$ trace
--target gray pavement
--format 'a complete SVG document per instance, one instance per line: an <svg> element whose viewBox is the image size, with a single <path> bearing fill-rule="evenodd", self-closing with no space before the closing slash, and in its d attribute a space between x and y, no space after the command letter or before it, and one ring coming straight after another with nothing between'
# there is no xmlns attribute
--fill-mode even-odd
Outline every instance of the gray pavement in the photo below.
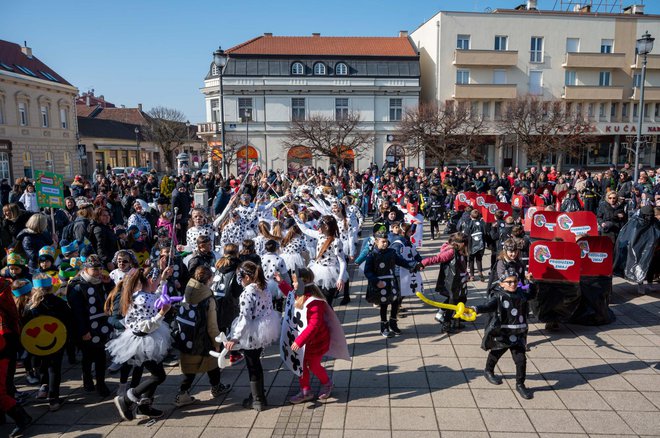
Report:
<svg viewBox="0 0 660 438"><path fill-rule="evenodd" d="M206 377L200 377L191 391L200 400L197 404L177 409L172 405L181 377L178 368L168 368L168 379L157 391L156 406L167 413L155 422L139 421L121 422L111 400L83 392L79 366L65 368L62 389L66 402L58 412L48 413L47 403L31 400L26 409L36 419L27 436L56 437L252 437L439 437L660 436L660 292L637 296L636 287L616 279L612 307L618 321L603 327L564 325L558 333L546 333L543 324L533 322L530 326L527 383L534 391L534 400L522 400L515 391L514 364L509 355L504 355L497 368L505 376L505 384L493 387L481 376L487 354L480 348L484 316L454 335L439 334L439 327L433 318L435 310L414 299L406 300L407 317L399 320L403 335L386 341L378 332L379 312L364 300L366 283L360 270L352 269L352 303L336 308L347 338L353 361L326 361L337 389L327 402L290 406L285 400L299 390L296 378L281 366L275 347L268 348L264 362L270 409L260 413L243 409L239 403L249 392L247 372L242 363L224 371L222 380L235 386L230 393L212 401ZM485 283L470 283L469 304L483 300ZM438 273L436 268L424 271L426 289L432 290ZM422 255L434 254L441 242L426 239ZM36 391L36 387L26 385L22 368L16 378L21 391ZM0 436L7 435L10 426L0 426ZM111 377L108 385L114 390L118 379Z"/></svg>

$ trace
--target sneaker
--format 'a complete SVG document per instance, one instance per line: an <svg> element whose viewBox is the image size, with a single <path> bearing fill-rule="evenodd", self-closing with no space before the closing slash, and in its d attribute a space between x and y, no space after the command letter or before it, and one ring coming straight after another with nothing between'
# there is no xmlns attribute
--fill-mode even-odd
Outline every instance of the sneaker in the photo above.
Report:
<svg viewBox="0 0 660 438"><path fill-rule="evenodd" d="M191 396L188 391L180 391L176 396L175 398L174 405L178 407L181 407L189 405L194 403L198 400L197 399Z"/></svg>
<svg viewBox="0 0 660 438"><path fill-rule="evenodd" d="M62 402L60 398L53 400L49 401L49 410L50 412L54 412L60 409Z"/></svg>
<svg viewBox="0 0 660 438"><path fill-rule="evenodd" d="M389 323L389 330L395 335L401 335L402 332L401 331L399 328L396 320L390 320Z"/></svg>
<svg viewBox="0 0 660 438"><path fill-rule="evenodd" d="M437 311L434 317L434 318L437 322L442 323L444 322L444 311L442 310L438 310L440 311Z"/></svg>
<svg viewBox="0 0 660 438"><path fill-rule="evenodd" d="M241 362L244 358L244 357L242 354L238 353L234 355L230 355L229 361L230 365L231 366L236 365L236 364Z"/></svg>
<svg viewBox="0 0 660 438"><path fill-rule="evenodd" d="M127 391L128 387L127 383L119 383L118 388L116 394L118 396L125 396Z"/></svg>
<svg viewBox="0 0 660 438"><path fill-rule="evenodd" d="M122 364L117 364L119 363L112 362L108 368L108 372L111 374L114 374L120 371Z"/></svg>
<svg viewBox="0 0 660 438"><path fill-rule="evenodd" d="M178 366L179 362L179 358L174 355L168 355L163 361L162 363L164 367L174 367Z"/></svg>
<svg viewBox="0 0 660 438"><path fill-rule="evenodd" d="M163 411L153 408L150 401L144 403L142 399L140 404L138 405L135 417L138 419L155 418L159 418L163 416Z"/></svg>
<svg viewBox="0 0 660 438"><path fill-rule="evenodd" d="M395 335L389 330L388 323L386 322L381 322L381 326L380 331L382 336L386 338L391 338Z"/></svg>
<svg viewBox="0 0 660 438"><path fill-rule="evenodd" d="M130 401L127 396L118 396L114 398L114 403L122 419L126 421L132 421L135 417L133 410L134 410L134 403Z"/></svg>
<svg viewBox="0 0 660 438"><path fill-rule="evenodd" d="M48 396L48 385L44 384L39 388L39 389L36 396L37 399L46 399Z"/></svg>
<svg viewBox="0 0 660 438"><path fill-rule="evenodd" d="M331 380L326 384L321 386L318 396L318 399L323 400L325 400L329 398L331 394L332 390L334 386Z"/></svg>
<svg viewBox="0 0 660 438"><path fill-rule="evenodd" d="M36 385L36 384L40 383L40 379L36 374L34 371L29 371L26 377L27 382L32 385Z"/></svg>
<svg viewBox="0 0 660 438"><path fill-rule="evenodd" d="M231 391L231 385L225 385L221 383L218 384L211 387L211 397L216 398L223 394L225 394Z"/></svg>
<svg viewBox="0 0 660 438"><path fill-rule="evenodd" d="M313 400L314 396L312 392L310 391L300 391L299 393L289 399L290 404L297 404Z"/></svg>

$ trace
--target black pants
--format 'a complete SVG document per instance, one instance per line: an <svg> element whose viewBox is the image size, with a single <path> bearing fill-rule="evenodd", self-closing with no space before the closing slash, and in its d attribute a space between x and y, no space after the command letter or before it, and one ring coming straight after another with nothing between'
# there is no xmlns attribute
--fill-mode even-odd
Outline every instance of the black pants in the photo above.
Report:
<svg viewBox="0 0 660 438"><path fill-rule="evenodd" d="M129 375L131 375L131 382L130 387L135 388L140 382L142 377L143 371L143 366L134 366L126 363L121 365L120 372L120 383L125 385L128 381Z"/></svg>
<svg viewBox="0 0 660 438"><path fill-rule="evenodd" d="M400 301L397 297L393 302L389 304L385 303L380 303L380 312L381 322L387 322L387 312L388 306L391 306L390 319L397 320L398 312L400 305Z"/></svg>
<svg viewBox="0 0 660 438"><path fill-rule="evenodd" d="M439 235L439 224L438 220L431 220L430 223L430 230L432 239L435 239L435 236L437 232Z"/></svg>
<svg viewBox="0 0 660 438"><path fill-rule="evenodd" d="M158 363L154 361L147 361L142 364L143 368L150 372L150 376L142 380L140 384L136 387L132 389L132 394L138 399L145 398L152 399L157 387L166 380L166 375L162 363Z"/></svg>
<svg viewBox="0 0 660 438"><path fill-rule="evenodd" d="M48 384L48 398L55 401L59 398L61 379L61 375L62 363L65 349L64 348L56 353L46 356L41 357L40 370L41 384Z"/></svg>
<svg viewBox="0 0 660 438"><path fill-rule="evenodd" d="M321 290L327 302L331 308L333 307L332 303L337 292L336 288L325 289L327 288L321 288Z"/></svg>
<svg viewBox="0 0 660 438"><path fill-rule="evenodd" d="M343 294L343 298L350 298L349 294L350 284L350 280L347 280L344 284Z"/></svg>
<svg viewBox="0 0 660 438"><path fill-rule="evenodd" d="M476 260L476 262L477 268L480 274L481 274L483 270L482 263L482 259L484 254L484 250L480 251L475 254L471 254L468 256L469 270L471 276L475 275L474 274L474 266Z"/></svg>
<svg viewBox="0 0 660 438"><path fill-rule="evenodd" d="M491 252L490 257L490 270L492 270L496 267L495 266L497 259L498 254L497 253L497 249L494 245L489 248Z"/></svg>
<svg viewBox="0 0 660 438"><path fill-rule="evenodd" d="M105 345L96 345L89 342L84 342L81 344L82 358L82 362L83 382L92 382L92 372L91 374L92 363L94 363L96 381L97 385L104 384L105 382L106 358Z"/></svg>
<svg viewBox="0 0 660 438"><path fill-rule="evenodd" d="M263 348L248 350L243 350L243 354L245 358L249 376L250 382L263 380L263 370L262 365L260 359Z"/></svg>
<svg viewBox="0 0 660 438"><path fill-rule="evenodd" d="M188 391L193 385L196 374L193 373L191 374L186 373L182 382L180 386L180 391ZM214 369L207 372L207 373L211 386L215 386L220 383L221 371L219 367Z"/></svg>
<svg viewBox="0 0 660 438"><path fill-rule="evenodd" d="M506 351L510 349L513 360L516 366L516 384L524 384L526 376L526 357L525 348L522 346L511 346L513 347L495 350L490 350L486 364L486 371L494 372L494 368L499 360Z"/></svg>
<svg viewBox="0 0 660 438"><path fill-rule="evenodd" d="M448 309L442 309L443 315L443 322L446 324L450 324L454 320L453 318L454 314L454 310ZM461 302L466 303L467 299L466 296L460 296L460 294L458 299L454 299L447 297L444 301L445 304L450 304L455 305ZM456 320L457 322L461 320Z"/></svg>

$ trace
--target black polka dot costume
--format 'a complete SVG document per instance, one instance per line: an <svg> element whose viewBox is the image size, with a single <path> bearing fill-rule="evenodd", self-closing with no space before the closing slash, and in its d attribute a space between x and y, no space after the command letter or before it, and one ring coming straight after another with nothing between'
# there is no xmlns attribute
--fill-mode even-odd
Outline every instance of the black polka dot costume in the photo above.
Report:
<svg viewBox="0 0 660 438"><path fill-rule="evenodd" d="M262 291L254 284L247 285L239 298L239 315L232 323L228 339L237 340L238 345L237 348L248 350L253 350L265 347L273 343L280 338L281 320L281 315L273 310L272 298L271 294L266 290Z"/></svg>
<svg viewBox="0 0 660 438"><path fill-rule="evenodd" d="M206 224L201 226L194 226L188 229L186 233L186 239L188 250L193 251L196 249L196 241L199 236L207 236L213 241L215 237L215 232L213 228L210 224Z"/></svg>
<svg viewBox="0 0 660 438"><path fill-rule="evenodd" d="M305 262L302 254L307 251L304 239L300 236L296 236L287 245L282 247L281 258L283 259L287 269L291 272L295 272L296 269L305 267Z"/></svg>

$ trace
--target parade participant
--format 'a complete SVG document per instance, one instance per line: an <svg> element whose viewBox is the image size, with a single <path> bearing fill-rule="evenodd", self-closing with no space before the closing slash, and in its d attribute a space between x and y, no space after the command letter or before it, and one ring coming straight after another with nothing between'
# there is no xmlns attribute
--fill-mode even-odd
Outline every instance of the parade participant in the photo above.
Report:
<svg viewBox="0 0 660 438"><path fill-rule="evenodd" d="M400 303L400 289L395 277L395 267L399 266L411 270L421 267L419 263L414 260L410 261L400 256L394 249L389 247L388 233L383 225L374 233L375 241L374 250L366 257L364 273L368 283L366 298L369 303L380 305L380 332L383 337L389 338L402 333L398 327L398 310ZM389 322L387 316L388 305L391 308Z"/></svg>
<svg viewBox="0 0 660 438"><path fill-rule="evenodd" d="M320 218L319 223L319 230L309 229L307 225L302 223L298 217L292 214L300 229L304 234L316 239L317 243L316 250L316 256L310 263L308 267L314 272L315 283L322 291L329 305L332 307L332 301L337 291L342 292L345 286L345 282L348 278L345 256L342 245L339 239L339 231L336 219L332 216L327 215Z"/></svg>
<svg viewBox="0 0 660 438"><path fill-rule="evenodd" d="M150 254L148 245L146 241L148 237L143 230L142 232L137 225L130 225L127 230L128 235L126 249L130 250L135 254L139 264L141 265L147 261Z"/></svg>
<svg viewBox="0 0 660 438"><path fill-rule="evenodd" d="M573 212L582 210L578 197L578 191L575 189L569 189L565 197L562 201L560 208L560 212Z"/></svg>
<svg viewBox="0 0 660 438"><path fill-rule="evenodd" d="M289 219L285 225L287 225L287 232L281 244L281 257L284 261L290 277L292 281L292 284L297 285L296 273L298 269L303 269L306 265L303 255L305 248L305 244L302 233L293 219Z"/></svg>
<svg viewBox="0 0 660 438"><path fill-rule="evenodd" d="M25 229L18 233L16 239L18 244L15 249L17 252L19 249L25 254L30 271L33 272L38 269L38 254L40 249L47 245L57 245L58 240L56 235L52 236L48 229L48 218L43 214L38 213L31 216L25 224Z"/></svg>
<svg viewBox="0 0 660 438"><path fill-rule="evenodd" d="M277 242L273 240L266 241L265 248L266 252L262 258L261 256L261 266L265 277L268 290L271 294L276 303L276 307L280 312L282 309L282 293L273 279L274 273L279 272L289 283L291 281L285 261L277 253L279 246Z"/></svg>
<svg viewBox="0 0 660 438"><path fill-rule="evenodd" d="M251 262L243 262L240 266L237 273L238 280L244 289L239 298L240 306L239 315L232 323L225 347L230 351L236 348L241 349L246 361L249 376L251 392L250 396L243 401L243 406L258 411L263 410L267 404L264 388L263 370L260 358L264 348L279 339L281 322L279 314L273 310L272 298L266 287L266 281L261 267Z"/></svg>
<svg viewBox="0 0 660 438"><path fill-rule="evenodd" d="M56 292L60 287L60 281L58 277L58 269L54 266L55 258L55 248L51 246L45 246L39 250L39 256L38 258L39 268L37 272L48 274L53 280L53 291Z"/></svg>
<svg viewBox="0 0 660 438"><path fill-rule="evenodd" d="M439 224L443 217L443 212L444 208L442 200L442 195L438 186L433 186L431 189L429 203L424 213L426 218L430 221L430 231L432 240L436 240L436 234L440 235Z"/></svg>
<svg viewBox="0 0 660 438"><path fill-rule="evenodd" d="M116 285L124 279L124 278L131 270L139 267L138 261L134 253L129 250L119 250L113 256L112 263L116 268L109 275L114 284Z"/></svg>
<svg viewBox="0 0 660 438"><path fill-rule="evenodd" d="M69 307L64 301L54 295L52 277L44 273L37 273L33 279L33 285L29 309L25 313L25 324L28 324L31 320L40 316L47 316L55 319L64 325L67 335L73 332L73 316ZM47 398L49 403L49 411L57 411L60 407L62 402L60 398L60 389L62 362L65 350L63 346L58 350L48 355L38 357L40 361L39 369L41 386L36 398Z"/></svg>
<svg viewBox="0 0 660 438"><path fill-rule="evenodd" d="M518 275L514 270L504 273L499 279L499 284L492 297L482 304L472 307L477 313L490 313L489 320L484 331L484 336L482 342L482 348L489 352L484 373L486 380L490 383L496 385L502 384L502 379L494 374L495 367L503 354L509 349L516 367L516 390L524 400L533 398L533 393L525 386L526 372L526 352L528 327L527 320L529 300L533 298L533 288L521 288Z"/></svg>
<svg viewBox="0 0 660 438"><path fill-rule="evenodd" d="M26 189L20 197L18 202L22 203L26 211L35 213L39 213L40 209L37 200L37 196L35 190L34 184L28 184Z"/></svg>
<svg viewBox="0 0 660 438"><path fill-rule="evenodd" d="M445 303L450 304L456 304L467 301L467 246L469 238L463 233L456 233L451 235L447 243L442 245L439 253L434 256L422 259L422 266L427 267L436 264L442 264L436 283L435 291L446 297ZM460 327L460 323L452 317L454 311L445 309L440 309L434 318L442 324L442 331L449 333Z"/></svg>
<svg viewBox="0 0 660 438"><path fill-rule="evenodd" d="M279 239L271 234L271 224L265 221L260 221L258 225L258 232L257 236L253 240L256 254L262 257L265 253L265 245L266 241L271 240L277 241Z"/></svg>
<svg viewBox="0 0 660 438"><path fill-rule="evenodd" d="M197 248L193 253L191 258L188 260L187 267L189 272L194 272L197 267L201 265L214 266L216 261L216 256L212 249L212 242L210 237L206 235L200 235L197 237L196 244Z"/></svg>
<svg viewBox="0 0 660 438"><path fill-rule="evenodd" d="M493 290L493 289L497 287L499 278L507 272L514 271L522 281L525 277L526 266L520 258L520 250L513 239L507 239L502 246L502 250L499 254L495 263L491 268L487 290L490 296Z"/></svg>
<svg viewBox="0 0 660 438"><path fill-rule="evenodd" d="M174 239L174 246L176 247L178 243L176 235L176 230L174 229L173 218L173 213L170 211L163 211L157 221L156 226L158 231L162 230L166 230L166 235L168 239Z"/></svg>
<svg viewBox="0 0 660 438"><path fill-rule="evenodd" d="M146 202L140 199L136 199L133 204L134 213L130 215L127 222L127 226L129 230L132 226L136 226L140 233L147 239L151 238L152 234L152 230L150 222L146 215L148 206ZM130 231L129 232L130 237Z"/></svg>
<svg viewBox="0 0 660 438"><path fill-rule="evenodd" d="M16 357L19 345L20 330L19 315L12 298L10 281L0 277L0 415L4 418L5 413L17 423L13 430L9 433L9 437L21 437L33 419L14 398L15 387L13 387L14 375L16 368Z"/></svg>
<svg viewBox="0 0 660 438"><path fill-rule="evenodd" d="M184 302L191 306L198 306L198 312L207 312L201 318L202 322L206 322L200 328L201 332L195 334L194 345L205 346L210 346L216 351L220 351L222 347L215 339L220 333L218 326L218 311L210 285L212 283L214 274L209 267L203 265L196 268L185 289ZM185 376L179 387L179 392L176 396L174 404L178 407L189 405L197 401L189 392L197 374L207 373L211 389L211 397L216 398L230 391L231 386L220 383L221 372L216 359L208 353L208 350L198 351L194 350L190 353L181 352L179 361L181 373Z"/></svg>
<svg viewBox="0 0 660 438"><path fill-rule="evenodd" d="M423 231L424 217L419 212L419 206L415 203L408 204L406 213L403 220L406 224L407 223L415 225L414 232L410 239L412 244L415 248L422 248Z"/></svg>
<svg viewBox="0 0 660 438"><path fill-rule="evenodd" d="M475 281L475 260L479 274L479 281L484 282L482 259L485 251L485 224L479 211L473 208L470 213L470 219L463 224L458 230L469 236L468 247L468 259L470 275L470 281Z"/></svg>
<svg viewBox="0 0 660 438"><path fill-rule="evenodd" d="M305 311L307 324L304 330L299 334L291 345L291 349L295 352L303 348L305 352L302 367L302 374L299 378L300 392L289 399L290 403L297 404L309 401L314 399L310 384L312 372L319 379L321 386L318 397L321 401L330 397L333 388L333 384L321 362L324 356L328 351L331 339L331 335L328 323L325 319L327 303L321 290L315 285L312 271L304 268L298 271L299 280L303 285L303 294L295 298L295 308ZM295 290L277 273L275 278L286 295Z"/></svg>
<svg viewBox="0 0 660 438"><path fill-rule="evenodd" d="M523 264L527 266L529 261L529 257L530 239L526 234L522 225L514 225L511 229L511 233L510 237L515 243L520 253L520 258Z"/></svg>
<svg viewBox="0 0 660 438"><path fill-rule="evenodd" d="M116 267L112 262L115 254L119 248L116 235L110 226L111 217L109 211L103 207L99 207L94 210L92 221L90 227L89 239L96 253L99 257L104 268L111 272Z"/></svg>
<svg viewBox="0 0 660 438"><path fill-rule="evenodd" d="M170 330L163 320L170 308L170 304L165 304L158 310L155 305L163 285L174 271L170 266L157 278L153 280L148 267L135 270L124 279L120 302L126 330L118 337L107 343L107 349L114 362L142 366L152 374L143 380L134 388L128 389L125 396L119 395L113 399L122 419L129 421L136 417L157 418L163 415L163 412L152 407L153 397L157 387L165 381L166 377L162 362L168 352L171 342Z"/></svg>
<svg viewBox="0 0 660 438"><path fill-rule="evenodd" d="M101 262L97 255L91 255L87 259L78 275L70 280L67 286L67 300L73 312L76 329L72 335L76 336L82 355L83 386L86 391L91 392L95 390L104 398L111 393L105 383L105 375L106 365L105 346L110 334L110 328L107 321L107 316L103 312L103 306L107 295L114 285L109 277L103 275ZM92 377L92 363L95 368L96 386Z"/></svg>
<svg viewBox="0 0 660 438"><path fill-rule="evenodd" d="M215 235L215 232L212 225L209 221L205 211L201 208L194 208L191 212L190 220L188 223L188 228L186 232L186 240L187 244L185 250L192 252L198 236L202 235L206 235L213 240ZM184 249L177 247L180 251Z"/></svg>

